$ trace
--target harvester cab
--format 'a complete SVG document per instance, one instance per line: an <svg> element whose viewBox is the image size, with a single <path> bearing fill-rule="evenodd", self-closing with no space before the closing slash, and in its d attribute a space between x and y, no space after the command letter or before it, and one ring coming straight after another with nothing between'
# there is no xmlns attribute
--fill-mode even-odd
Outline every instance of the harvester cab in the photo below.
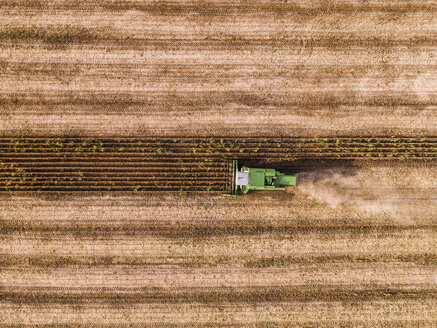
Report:
<svg viewBox="0 0 437 328"><path fill-rule="evenodd" d="M228 166L228 177L227 191L225 195L232 196L238 195L238 192L246 193L250 190L285 190L285 186L296 186L298 174L285 174L275 170L276 169L253 168L243 167L239 170L237 160L232 160Z"/></svg>

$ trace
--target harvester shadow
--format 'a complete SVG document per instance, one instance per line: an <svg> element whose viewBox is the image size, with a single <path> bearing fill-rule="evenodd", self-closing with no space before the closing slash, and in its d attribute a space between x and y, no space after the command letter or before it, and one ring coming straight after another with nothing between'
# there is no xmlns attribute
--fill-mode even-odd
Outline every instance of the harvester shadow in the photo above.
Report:
<svg viewBox="0 0 437 328"><path fill-rule="evenodd" d="M303 159L292 161L281 161L269 159L264 160L240 160L239 162L240 166L267 168L273 168L281 172L288 174L318 172L328 170L333 170L340 173L344 176L352 176L356 175L359 168L354 160L346 160L342 159L336 160L325 160Z"/></svg>

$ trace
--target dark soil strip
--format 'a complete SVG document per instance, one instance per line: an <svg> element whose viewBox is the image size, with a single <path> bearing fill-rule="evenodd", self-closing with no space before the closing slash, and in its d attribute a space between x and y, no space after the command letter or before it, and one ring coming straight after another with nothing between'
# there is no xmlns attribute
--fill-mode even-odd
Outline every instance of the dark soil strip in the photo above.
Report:
<svg viewBox="0 0 437 328"><path fill-rule="evenodd" d="M400 2L390 3L376 3L368 4L365 2L356 4L328 2L321 5L307 6L300 6L291 2L281 1L259 2L261 1L248 1L231 3L227 2L195 1L185 2L171 1L173 2L163 1L148 2L136 1L111 1L91 0L86 2L79 0L45 1L47 0L5 0L0 3L0 8L33 9L76 10L92 10L125 11L134 10L143 11L149 14L162 16L169 15L180 15L193 14L203 16L220 16L247 13L251 14L254 13L258 15L267 14L280 16L290 14L310 17L315 16L331 14L356 14L362 12L376 13L399 14L425 12L431 13L437 11L436 5L431 3L404 3Z"/></svg>
<svg viewBox="0 0 437 328"><path fill-rule="evenodd" d="M223 80L227 82L229 78L254 79L268 80L282 78L315 83L321 79L333 81L362 77L372 78L407 79L425 74L436 76L437 72L437 66L405 64L401 66L390 64L373 65L369 64L341 66L327 64L320 65L248 64L244 66L251 69L247 71L241 71L241 65L217 63L216 64L182 63L168 65L164 67L154 64L140 63L83 63L77 62L73 63L53 62L30 62L22 63L4 60L0 62L0 75L5 77L16 76L25 76L40 77L45 76L82 77L92 77L104 79L118 79L122 78L137 79L144 81L165 81L169 80L174 81L189 82L194 80L211 81Z"/></svg>
<svg viewBox="0 0 437 328"><path fill-rule="evenodd" d="M332 288L324 286L316 287L312 289L308 288L284 287L237 288L208 289L198 288L186 289L140 288L132 292L118 292L104 289L96 290L77 290L73 287L63 290L57 290L50 292L49 288L40 290L32 289L22 291L18 290L0 290L0 300L20 304L42 304L46 303L67 304L94 304L98 302L121 305L136 303L243 303L255 303L297 301L301 302L314 301L361 301L384 300L419 299L436 298L437 290L431 288L418 291L413 291L395 287L387 288L357 289L351 286Z"/></svg>
<svg viewBox="0 0 437 328"><path fill-rule="evenodd" d="M142 107L146 113L152 110L196 110L215 109L230 105L234 108L236 104L243 108L252 107L252 108L265 107L287 110L291 108L298 109L312 109L317 110L321 108L338 109L342 107L353 108L361 106L369 107L373 110L404 107L418 110L437 105L437 97L433 95L427 95L427 99L421 99L415 94L404 93L387 95L387 91L382 94L374 93L365 96L354 92L320 92L316 94L307 92L295 92L291 94L279 93L253 93L245 91L237 92L226 91L222 92L189 92L191 94L151 92L140 94L101 92L90 92L82 89L79 94L62 92L32 93L10 93L0 92L0 105L12 108L25 105L32 106L57 107L66 105L71 106L89 106L86 111L104 112L110 115L112 111L116 113L125 110L132 106Z"/></svg>
<svg viewBox="0 0 437 328"><path fill-rule="evenodd" d="M39 328L126 328L138 327L145 328L160 328L164 327L169 328L215 328L219 327L228 328L247 328L249 324L245 323L233 322L232 324L226 323L204 323L193 322L187 323L178 323L176 324L167 322L163 323L158 322L156 323L129 323L105 324L93 323L81 324L77 323L71 324L30 324L8 325L2 325L5 327L16 328L20 327ZM355 319L342 319L329 321L329 325L337 327L353 327L359 325L359 327L384 328L388 327L395 328L416 327L420 328L429 326L429 320L417 320L403 319L386 321L386 320L373 321L370 325L367 320L361 320ZM291 327L295 328L320 328L320 321L313 321L297 322L290 326L290 322L264 321L259 321L252 323L249 327L260 328L287 328Z"/></svg>
<svg viewBox="0 0 437 328"><path fill-rule="evenodd" d="M314 47L332 48L375 47L380 48L433 46L437 45L437 34L429 32L424 35L398 39L377 36L371 37L364 37L358 34L350 33L340 33L333 32L320 35L308 35L307 33L283 35L276 37L269 36L264 38L242 37L238 34L234 34L214 36L208 35L207 40L204 35L196 39L188 39L175 37L166 39L146 38L133 37L129 35L117 37L110 33L78 26L61 25L46 27L16 27L8 26L0 29L0 41L12 42L26 46L32 43L38 42L53 46L92 45L108 45L108 47L121 47L125 50L130 49L173 49L177 50L186 49L206 49L213 50L234 48L239 49L263 46L315 48Z"/></svg>
<svg viewBox="0 0 437 328"><path fill-rule="evenodd" d="M153 260L141 257L127 256L66 256L34 255L30 256L22 255L0 255L0 268L9 268L13 266L28 267L56 268L74 266L117 266L121 265L144 266L167 266L169 265L187 268L216 267L218 265L230 265L241 264L246 267L251 268L283 267L294 264L323 263L376 263L387 262L394 263L398 262L407 263L415 263L421 265L437 265L437 254L416 254L394 255L390 254L332 255L327 255L289 256L269 257L250 260L224 256L211 258L209 257L172 257L170 262L168 258L157 258Z"/></svg>
<svg viewBox="0 0 437 328"><path fill-rule="evenodd" d="M110 238L116 236L156 236L174 238L202 238L216 236L247 235L276 234L285 234L290 235L312 233L324 233L328 235L343 232L359 237L368 234L380 234L401 231L407 231L430 230L430 232L437 232L437 226L433 225L410 226L394 225L349 225L339 223L327 226L306 224L273 224L263 221L256 221L216 222L202 222L195 225L182 222L175 222L171 224L153 221L130 224L106 226L98 223L87 223L73 222L64 224L45 222L0 220L0 234L5 235L24 233L39 233L48 239L68 235L76 237L93 238Z"/></svg>

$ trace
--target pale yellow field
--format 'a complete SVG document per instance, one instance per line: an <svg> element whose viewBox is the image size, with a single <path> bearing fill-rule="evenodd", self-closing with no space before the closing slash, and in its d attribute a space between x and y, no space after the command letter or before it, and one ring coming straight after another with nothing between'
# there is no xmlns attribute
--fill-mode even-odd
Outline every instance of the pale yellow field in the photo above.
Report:
<svg viewBox="0 0 437 328"><path fill-rule="evenodd" d="M104 194L78 193L62 197L46 194L0 193L0 326L70 327L437 327L437 167L434 154L435 146L429 141L426 159L395 156L382 161L372 158L303 164L299 187L279 192L257 192L231 199L218 194L150 193ZM31 1L0 1L0 136L140 136L208 136L225 137L250 136L270 138L276 136L408 136L432 139L437 135L437 5L432 1L360 1L356 0L320 1L213 1L91 0ZM413 153L427 141L406 143ZM0 164L7 163L8 155L1 151Z"/></svg>

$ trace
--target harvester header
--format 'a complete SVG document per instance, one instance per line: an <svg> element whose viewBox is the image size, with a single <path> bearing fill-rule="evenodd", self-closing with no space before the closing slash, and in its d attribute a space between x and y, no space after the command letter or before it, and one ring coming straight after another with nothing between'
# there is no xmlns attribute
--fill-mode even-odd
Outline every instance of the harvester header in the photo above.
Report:
<svg viewBox="0 0 437 328"><path fill-rule="evenodd" d="M296 186L298 174L285 174L275 170L276 169L254 168L242 167L240 171L238 168L238 160L232 160L228 166L228 184L226 187L227 192L224 195L231 196L237 196L239 192L247 193L251 190L285 190L285 186Z"/></svg>

